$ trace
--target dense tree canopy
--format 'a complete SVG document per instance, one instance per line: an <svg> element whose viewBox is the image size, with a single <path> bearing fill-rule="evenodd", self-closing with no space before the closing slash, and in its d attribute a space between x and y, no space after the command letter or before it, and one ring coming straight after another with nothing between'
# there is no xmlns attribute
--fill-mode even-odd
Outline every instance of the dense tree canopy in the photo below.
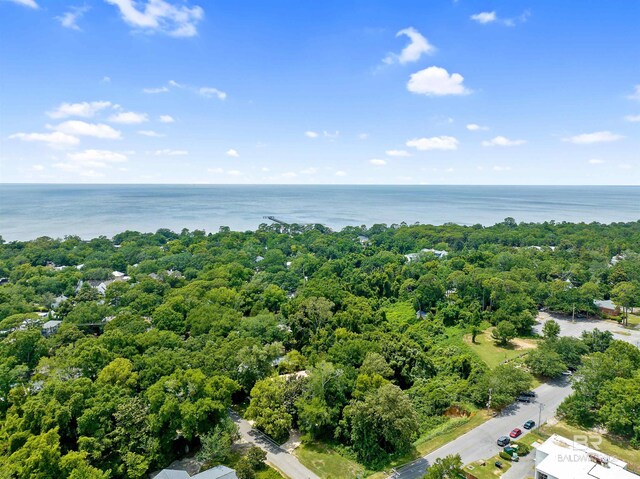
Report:
<svg viewBox="0 0 640 479"><path fill-rule="evenodd" d="M257 426L278 439L285 439L291 427L298 427L308 438L336 442L369 465L379 465L410 448L414 438L446 421L445 412L482 406L503 407L533 383L526 368L507 363L491 370L461 338L494 325L498 342L529 334L538 308L580 315L596 315L595 299L612 298L626 311L633 306L640 281L640 222L613 225L556 223L518 224L511 220L492 226L373 225L334 232L320 225L263 225L255 232L158 231L150 235L127 230L111 239L48 238L0 244L0 350L0 476L10 478L141 478L187 452L201 450L207 458L223 458L231 433L226 426L227 408L249 401L246 415L255 419ZM620 434L637 437L639 425L624 418L633 415L635 402L615 402L613 391L636 397L638 358L605 333L595 332L578 341L559 338L551 325L545 330L547 357L531 355L529 367L538 374L555 375L560 367L578 369L575 394L565 403L564 413L577 421L598 423ZM448 251L442 258L421 250L431 248ZM63 323L42 331L44 322L54 319Z"/></svg>

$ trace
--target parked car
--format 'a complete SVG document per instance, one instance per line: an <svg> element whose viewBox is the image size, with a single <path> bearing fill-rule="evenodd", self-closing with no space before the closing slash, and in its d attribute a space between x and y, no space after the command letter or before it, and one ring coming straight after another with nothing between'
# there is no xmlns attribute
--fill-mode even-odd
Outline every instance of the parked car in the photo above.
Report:
<svg viewBox="0 0 640 479"><path fill-rule="evenodd" d="M500 436L497 441L497 445L503 447L509 444L510 442L510 441L509 437L505 436Z"/></svg>
<svg viewBox="0 0 640 479"><path fill-rule="evenodd" d="M537 397L536 396L536 393L533 391L524 391L526 392L522 392L521 395L522 396L533 398Z"/></svg>
<svg viewBox="0 0 640 479"><path fill-rule="evenodd" d="M519 437L522 433L522 430L518 428L514 428L510 433L509 435L511 438L515 438Z"/></svg>
<svg viewBox="0 0 640 479"><path fill-rule="evenodd" d="M535 421L531 420L529 420L524 423L523 427L528 430L532 429L536 425Z"/></svg>
<svg viewBox="0 0 640 479"><path fill-rule="evenodd" d="M532 402L532 398L527 396L521 395L517 397L517 401L520 402L526 403L530 403Z"/></svg>

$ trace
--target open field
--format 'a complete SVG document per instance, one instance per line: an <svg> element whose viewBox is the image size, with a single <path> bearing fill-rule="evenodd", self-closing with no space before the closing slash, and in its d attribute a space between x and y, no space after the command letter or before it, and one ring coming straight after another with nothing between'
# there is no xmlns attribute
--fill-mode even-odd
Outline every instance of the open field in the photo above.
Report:
<svg viewBox="0 0 640 479"><path fill-rule="evenodd" d="M356 477L363 477L366 472L365 468L358 463L341 455L326 444L317 442L313 444L303 444L294 450L294 454L300 461L305 466L322 478L331 479L352 479Z"/></svg>
<svg viewBox="0 0 640 479"><path fill-rule="evenodd" d="M537 347L537 341L532 339L515 338L511 344L504 347L496 345L491 335L493 328L489 328L476 336L476 342L472 343L470 334L465 335L463 338L464 343L468 345L491 369L505 361L514 359L525 354L529 349L533 349Z"/></svg>

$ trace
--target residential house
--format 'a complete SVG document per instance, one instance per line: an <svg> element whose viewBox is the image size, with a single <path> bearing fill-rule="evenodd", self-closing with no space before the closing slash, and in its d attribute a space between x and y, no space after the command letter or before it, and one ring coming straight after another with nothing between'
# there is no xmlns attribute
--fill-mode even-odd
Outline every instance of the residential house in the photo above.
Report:
<svg viewBox="0 0 640 479"><path fill-rule="evenodd" d="M640 479L637 475L627 470L627 464L623 461L591 448L581 443L554 434L542 444L536 447L535 456L535 479Z"/></svg>
<svg viewBox="0 0 640 479"><path fill-rule="evenodd" d="M49 337L57 332L62 321L58 320L49 320L42 325L42 333L45 337Z"/></svg>
<svg viewBox="0 0 640 479"><path fill-rule="evenodd" d="M613 300L595 300L594 303L599 309L603 315L614 316L618 316L620 313L620 308L614 304Z"/></svg>
<svg viewBox="0 0 640 479"><path fill-rule="evenodd" d="M223 465L220 465L191 476L186 471L170 469L164 469L157 474L153 479L238 479L235 470Z"/></svg>

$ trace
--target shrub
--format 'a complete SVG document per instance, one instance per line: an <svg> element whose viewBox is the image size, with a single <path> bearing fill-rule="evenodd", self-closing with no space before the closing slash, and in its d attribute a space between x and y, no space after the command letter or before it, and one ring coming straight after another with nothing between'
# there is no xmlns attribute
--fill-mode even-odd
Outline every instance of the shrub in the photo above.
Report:
<svg viewBox="0 0 640 479"><path fill-rule="evenodd" d="M511 461L512 459L512 457L510 455L503 451L502 450L499 454L499 456L501 459Z"/></svg>

